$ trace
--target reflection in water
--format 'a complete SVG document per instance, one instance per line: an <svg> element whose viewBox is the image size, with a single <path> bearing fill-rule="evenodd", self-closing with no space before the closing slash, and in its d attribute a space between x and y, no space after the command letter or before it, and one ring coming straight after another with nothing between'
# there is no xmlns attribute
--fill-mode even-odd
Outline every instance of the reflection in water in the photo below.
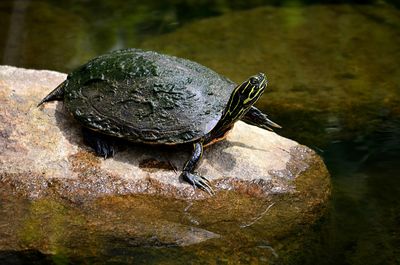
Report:
<svg viewBox="0 0 400 265"><path fill-rule="evenodd" d="M285 260L284 253L277 253L266 239L250 246L232 245L233 250L227 250L227 246L215 245L211 246L236 255L237 260L246 263L253 257L264 253L281 258L288 264L400 264L400 210L398 200L400 189L400 143L399 46L399 11L385 4L360 6L356 5L304 6L299 3L313 4L320 1L283 1L291 6L260 8L244 12L231 12L260 5L263 1L247 1L245 7L241 1L218 1L219 4L210 4L206 1L96 1L73 1L74 4L52 0L43 1L9 0L0 2L0 22L4 27L0 28L0 63L24 67L43 68L68 71L92 57L115 48L136 47L159 50L196 60L238 81L254 72L267 71L271 85L260 107L266 109L272 118L285 127L280 133L319 150L331 171L334 191L331 212L319 224L304 245L298 248L298 254ZM134 256L136 262L154 261L161 262L168 256L181 260L192 260L193 253L188 249L116 248L108 249L104 256L125 255L127 262ZM52 263L65 257L44 257L40 254L28 252L18 253L2 252L0 260L15 263L29 259ZM192 22L201 18L224 14L228 14L214 19ZM267 228L263 227L248 233L261 234ZM205 245L202 251L206 252L210 246ZM277 1L265 1L279 6ZM266 260L257 259L261 264ZM366 1L372 5L376 1Z"/></svg>
<svg viewBox="0 0 400 265"><path fill-rule="evenodd" d="M400 191L400 168L398 164L400 160L400 124L398 120L389 120L374 132L369 135L346 141L332 143L325 150L324 157L332 175L334 194L331 212L321 226L315 239L319 240L319 244L312 244L312 254L307 259L309 265L317 261L320 264L364 264L398 264L400 237L400 207L398 203L398 195ZM317 253L325 253L322 257Z"/></svg>

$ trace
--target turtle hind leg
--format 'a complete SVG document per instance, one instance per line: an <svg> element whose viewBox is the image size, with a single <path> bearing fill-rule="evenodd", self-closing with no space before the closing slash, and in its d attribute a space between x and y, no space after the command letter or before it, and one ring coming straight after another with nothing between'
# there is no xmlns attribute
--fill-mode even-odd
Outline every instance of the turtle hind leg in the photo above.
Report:
<svg viewBox="0 0 400 265"><path fill-rule="evenodd" d="M58 86L52 91L44 98L43 98L37 106L38 107L42 105L43 103L56 100L62 100L64 97L64 90L66 83L66 81L65 81Z"/></svg>
<svg viewBox="0 0 400 265"><path fill-rule="evenodd" d="M114 156L115 152L114 144L114 140L109 136L95 132L95 131L85 128L82 129L82 130L85 143L94 149L95 153L99 156L106 158Z"/></svg>
<svg viewBox="0 0 400 265"><path fill-rule="evenodd" d="M190 158L185 164L182 172L181 175L182 178L196 188L196 187L201 189L207 192L211 195L215 194L214 193L213 189L211 188L209 180L202 176L198 175L194 173L196 166L200 160L203 152L203 144L200 142L196 142L198 143L194 143L194 147L193 152Z"/></svg>

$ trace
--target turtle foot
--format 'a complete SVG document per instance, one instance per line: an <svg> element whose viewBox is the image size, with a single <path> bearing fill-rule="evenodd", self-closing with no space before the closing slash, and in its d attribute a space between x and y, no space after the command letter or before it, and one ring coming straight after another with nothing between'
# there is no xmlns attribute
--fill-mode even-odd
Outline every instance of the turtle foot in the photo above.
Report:
<svg viewBox="0 0 400 265"><path fill-rule="evenodd" d="M110 140L108 136L102 135L100 134L85 128L84 130L83 128L83 136L86 143L93 148L96 154L100 156L104 157L104 159L114 156L115 153L114 148L113 142Z"/></svg>
<svg viewBox="0 0 400 265"><path fill-rule="evenodd" d="M211 185L210 181L206 178L205 177L190 173L191 172L187 172L183 171L182 174L183 179L189 183L195 188L199 188L204 191L205 191L211 195L214 195L215 193L212 188Z"/></svg>
<svg viewBox="0 0 400 265"><path fill-rule="evenodd" d="M109 157L113 157L115 152L114 149L113 145L108 142L102 141L97 141L94 147L96 154L102 157L104 157L104 159L107 159Z"/></svg>

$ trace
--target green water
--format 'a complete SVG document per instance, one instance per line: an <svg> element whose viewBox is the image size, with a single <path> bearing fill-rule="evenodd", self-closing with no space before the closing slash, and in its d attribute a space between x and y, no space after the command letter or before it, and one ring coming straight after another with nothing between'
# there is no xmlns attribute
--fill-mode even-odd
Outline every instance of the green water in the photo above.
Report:
<svg viewBox="0 0 400 265"><path fill-rule="evenodd" d="M266 71L270 82L269 90L258 105L275 121L284 127L278 134L294 139L315 149L323 157L332 176L333 194L327 215L314 226L296 255L285 256L281 252L276 264L400 264L400 86L400 12L396 1L365 1L365 5L343 1L246 1L246 5L239 1L64 1L16 1L2 0L0 6L0 63L35 69L49 69L67 72L96 55L118 48L133 47L152 49L195 60L238 82L259 71ZM262 264L267 262L260 257L264 249L231 242L230 246L207 244L193 256L190 248L153 248L143 247L111 249L101 257L83 261L81 257L70 257L46 255L32 251L18 252L0 252L1 264L51 264L98 263L109 260L110 264L121 262L140 264L171 264L175 262L199 263L212 261L208 255L219 251L232 254L232 258L214 264ZM126 257L118 260L112 260L113 256Z"/></svg>

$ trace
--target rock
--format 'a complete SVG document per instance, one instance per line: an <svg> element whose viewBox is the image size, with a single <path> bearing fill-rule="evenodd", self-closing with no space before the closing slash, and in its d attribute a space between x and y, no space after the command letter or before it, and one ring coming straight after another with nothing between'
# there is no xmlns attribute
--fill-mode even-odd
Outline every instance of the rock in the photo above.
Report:
<svg viewBox="0 0 400 265"><path fill-rule="evenodd" d="M147 193L183 198L203 198L208 196L179 179L180 170L190 155L190 148L150 148L144 145L130 145L110 159L99 158L83 143L79 124L75 122L63 107L63 102L50 103L40 108L36 107L37 103L51 90L65 79L65 75L47 71L38 71L18 69L9 67L2 67L1 72L2 88L1 103L2 107L1 122L1 164L3 180L17 183L19 191L30 197L38 198L54 191L65 197L74 198L83 196L88 197L106 195ZM238 121L226 140L207 148L203 161L199 167L199 173L208 177L219 190L232 190L245 189L248 193L261 195L292 192L294 188L292 180L309 168L304 156L312 155L311 150L279 135Z"/></svg>
<svg viewBox="0 0 400 265"><path fill-rule="evenodd" d="M167 148L121 143L115 156L108 159L97 157L82 141L81 128L64 109L62 102L49 103L39 109L35 106L43 97L66 78L65 74L48 71L27 70L8 66L0 66L0 184L2 188L0 195L3 206L0 221L0 233L6 235L0 242L0 250L6 246L16 249L29 247L48 253L59 252L60 248L67 252L80 244L87 246L103 244L99 249L117 245L154 246L185 246L220 237L230 238L248 227L256 227L267 222L274 229L261 233L272 238L278 234L287 233L297 223L311 223L320 216L329 195L329 175L320 157L308 148L274 133L238 122L226 139L207 148L198 170L200 174L208 176L216 190L216 195L211 197L203 191L193 189L189 184L179 179L180 170L190 153L190 148L182 147ZM279 220L286 220L290 225L278 225ZM3 227L1 223L8 223L13 218L13 224ZM86 235L84 240L75 240L82 235Z"/></svg>

